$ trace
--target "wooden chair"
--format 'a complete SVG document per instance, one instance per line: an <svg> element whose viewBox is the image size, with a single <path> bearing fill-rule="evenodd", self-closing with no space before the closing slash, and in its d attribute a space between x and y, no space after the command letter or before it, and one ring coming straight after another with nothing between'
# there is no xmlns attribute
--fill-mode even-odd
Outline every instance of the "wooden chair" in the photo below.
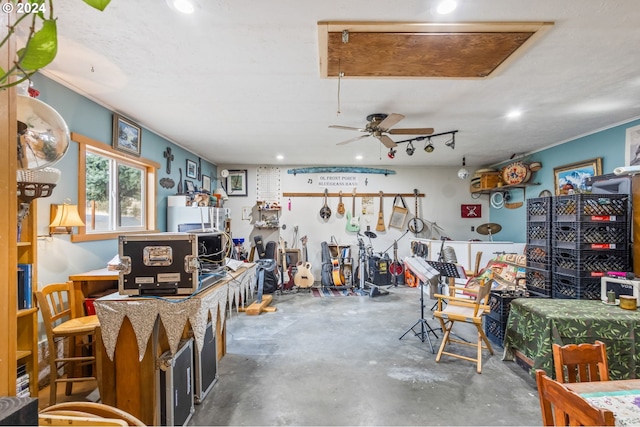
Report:
<svg viewBox="0 0 640 427"><path fill-rule="evenodd" d="M594 343L572 344L561 346L557 344L553 344L553 355L555 370L556 380L561 383L571 383L585 381L609 381L608 363L605 344L599 340Z"/></svg>
<svg viewBox="0 0 640 427"><path fill-rule="evenodd" d="M74 296L72 290L72 282L48 284L35 293L42 316L47 337L48 345L50 372L50 396L49 405L56 404L58 383L66 383L66 395L71 394L73 382L92 381L97 381L96 373L95 354L90 347L95 343L96 328L100 326L97 316L82 316L75 312ZM92 376L80 376L82 367L92 365ZM58 345L62 345L62 355L59 351ZM64 373L58 373L64 368Z"/></svg>
<svg viewBox="0 0 640 427"><path fill-rule="evenodd" d="M586 426L611 426L615 425L615 418L613 412L593 406L586 400L576 393L568 389L562 384L547 376L544 370L538 369L536 372L536 378L541 409L543 426L573 426L577 425Z"/></svg>
<svg viewBox="0 0 640 427"><path fill-rule="evenodd" d="M124 421L124 425L135 426L146 426L143 422L136 417L127 412L115 407L100 403L92 402L63 402L48 407L40 411L39 416L47 415L54 416L64 416L91 417L99 419L112 419ZM41 423L40 425L50 425Z"/></svg>
<svg viewBox="0 0 640 427"><path fill-rule="evenodd" d="M482 352L485 348L493 355L493 350L482 328L482 317L490 308L488 302L491 280L481 282L479 288L474 290L461 287L450 287L450 295L437 294L433 296L438 298L437 307L433 314L440 322L444 334L441 345L436 357L436 362L439 362L443 354L477 363L477 372L482 373ZM463 322L473 324L477 330L477 341L474 343L452 338L451 330L456 322ZM451 343L476 347L477 354L475 358L444 350ZM456 296L458 292L475 293L475 298L470 298L466 296ZM446 303L446 307L442 306Z"/></svg>

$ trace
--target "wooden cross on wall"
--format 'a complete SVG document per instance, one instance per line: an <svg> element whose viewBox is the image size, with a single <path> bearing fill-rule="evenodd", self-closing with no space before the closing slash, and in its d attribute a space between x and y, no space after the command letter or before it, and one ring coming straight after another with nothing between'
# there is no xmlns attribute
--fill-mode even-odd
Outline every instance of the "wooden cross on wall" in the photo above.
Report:
<svg viewBox="0 0 640 427"><path fill-rule="evenodd" d="M174 159L174 155L172 153L171 147L167 147L163 154L164 158L168 159L167 160L166 171L167 175L171 173L171 163Z"/></svg>

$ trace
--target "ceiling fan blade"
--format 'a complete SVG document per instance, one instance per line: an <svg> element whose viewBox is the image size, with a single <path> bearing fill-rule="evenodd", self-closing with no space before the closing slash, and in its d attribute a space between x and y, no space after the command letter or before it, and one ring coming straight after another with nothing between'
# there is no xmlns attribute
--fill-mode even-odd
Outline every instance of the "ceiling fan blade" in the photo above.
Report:
<svg viewBox="0 0 640 427"><path fill-rule="evenodd" d="M406 128L402 129L391 129L387 132L390 134L403 134L424 135L428 135L433 133L435 129L431 128Z"/></svg>
<svg viewBox="0 0 640 427"><path fill-rule="evenodd" d="M355 130L363 132L367 131L366 129L353 127L337 125L330 125L329 128L341 129L348 130Z"/></svg>
<svg viewBox="0 0 640 427"><path fill-rule="evenodd" d="M338 143L335 145L344 145L370 136L371 135L361 135Z"/></svg>
<svg viewBox="0 0 640 427"><path fill-rule="evenodd" d="M405 116L400 114L394 113L390 113L384 120L378 124L377 128L383 131L386 131L392 127L404 118Z"/></svg>
<svg viewBox="0 0 640 427"><path fill-rule="evenodd" d="M397 146L397 143L391 139L391 138L386 135L376 135L376 138L380 140L386 148L393 148Z"/></svg>

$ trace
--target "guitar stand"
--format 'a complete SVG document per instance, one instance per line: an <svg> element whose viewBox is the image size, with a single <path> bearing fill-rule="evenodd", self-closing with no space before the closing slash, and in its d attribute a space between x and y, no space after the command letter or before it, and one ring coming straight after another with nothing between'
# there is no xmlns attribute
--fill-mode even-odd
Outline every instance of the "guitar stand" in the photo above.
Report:
<svg viewBox="0 0 640 427"><path fill-rule="evenodd" d="M416 336L420 338L421 342L428 341L433 355L435 353L433 345L430 338L429 334L433 334L436 339L439 338L435 331L428 323L424 317L424 285L422 281L420 281L420 307L421 305L420 313L421 317L406 331L404 333L399 339L400 340L411 331ZM420 325L419 333L414 329L419 325Z"/></svg>

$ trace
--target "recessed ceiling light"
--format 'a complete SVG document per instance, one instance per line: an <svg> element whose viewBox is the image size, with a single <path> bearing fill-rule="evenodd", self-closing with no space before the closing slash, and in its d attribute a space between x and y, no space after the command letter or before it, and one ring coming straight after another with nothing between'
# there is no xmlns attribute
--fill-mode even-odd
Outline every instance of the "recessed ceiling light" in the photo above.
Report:
<svg viewBox="0 0 640 427"><path fill-rule="evenodd" d="M285 157L281 154L280 154L275 157L279 160L283 160L284 158Z"/></svg>
<svg viewBox="0 0 640 427"><path fill-rule="evenodd" d="M195 8L193 2L190 0L167 0L167 2L171 8L179 12L186 14L190 14L194 12Z"/></svg>
<svg viewBox="0 0 640 427"><path fill-rule="evenodd" d="M363 158L363 156L361 155L356 155L355 158L357 160L362 160Z"/></svg>
<svg viewBox="0 0 640 427"><path fill-rule="evenodd" d="M455 10L457 6L457 2L454 0L444 0L440 2L439 2L436 8L437 13L442 15L451 13Z"/></svg>
<svg viewBox="0 0 640 427"><path fill-rule="evenodd" d="M506 116L507 118L512 119L519 118L522 114L523 113L519 110L514 110L509 112L508 112Z"/></svg>

